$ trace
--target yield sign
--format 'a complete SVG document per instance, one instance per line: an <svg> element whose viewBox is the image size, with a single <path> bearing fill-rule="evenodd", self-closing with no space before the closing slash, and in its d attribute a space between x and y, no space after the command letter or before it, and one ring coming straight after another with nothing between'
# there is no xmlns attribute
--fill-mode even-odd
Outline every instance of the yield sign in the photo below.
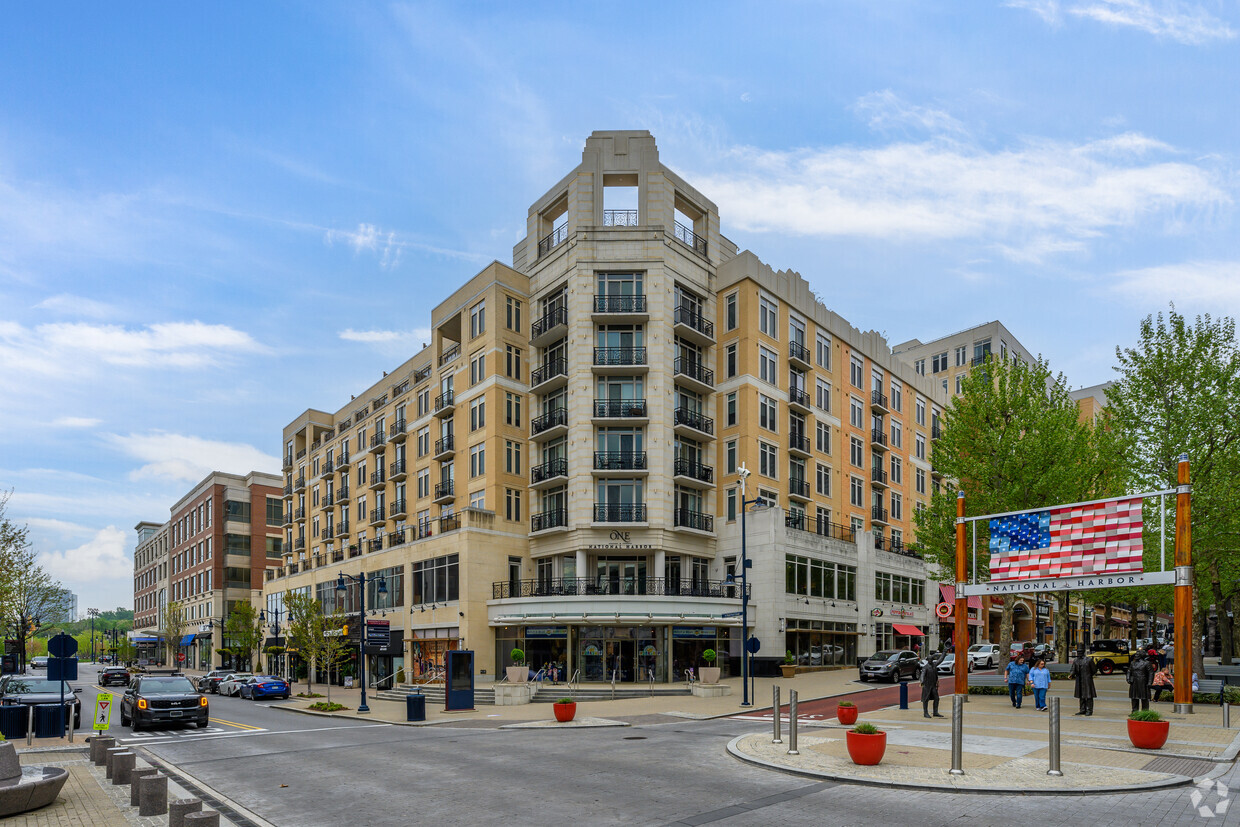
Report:
<svg viewBox="0 0 1240 827"><path fill-rule="evenodd" d="M106 731L109 727L110 710L112 706L113 696L111 693L99 693L97 697L95 717L93 726L93 730L98 731Z"/></svg>

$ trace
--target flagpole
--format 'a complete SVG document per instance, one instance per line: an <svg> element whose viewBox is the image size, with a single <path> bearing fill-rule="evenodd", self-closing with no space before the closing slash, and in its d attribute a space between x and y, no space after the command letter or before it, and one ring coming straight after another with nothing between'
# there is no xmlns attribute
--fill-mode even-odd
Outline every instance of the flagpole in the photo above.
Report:
<svg viewBox="0 0 1240 827"><path fill-rule="evenodd" d="M966 568L965 523L965 504L964 493L962 489L957 493L956 510L956 549L954 643L955 648L954 677L954 693L963 696L967 701L968 685L967 651L968 645L967 620L968 616L967 599L963 592L967 575Z"/></svg>
<svg viewBox="0 0 1240 827"><path fill-rule="evenodd" d="M1192 593L1193 573L1191 561L1191 526L1190 517L1191 491L1188 455L1180 454L1177 472L1175 543L1174 554L1175 576L1174 599L1175 614L1174 649L1176 668L1174 678L1174 699L1173 712L1178 713L1193 713L1192 694L1193 646L1192 623Z"/></svg>

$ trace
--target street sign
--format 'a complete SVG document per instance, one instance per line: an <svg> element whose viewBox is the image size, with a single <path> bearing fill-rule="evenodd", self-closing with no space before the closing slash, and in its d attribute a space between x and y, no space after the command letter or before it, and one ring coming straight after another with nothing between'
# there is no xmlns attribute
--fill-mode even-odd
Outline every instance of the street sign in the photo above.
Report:
<svg viewBox="0 0 1240 827"><path fill-rule="evenodd" d="M185 660L185 655L182 651L177 654L177 658L178 662L184 662Z"/></svg>
<svg viewBox="0 0 1240 827"><path fill-rule="evenodd" d="M113 697L112 693L101 692L97 694L96 701L96 706L93 730L98 731L106 731L109 727L110 713L113 701Z"/></svg>
<svg viewBox="0 0 1240 827"><path fill-rule="evenodd" d="M384 647L388 645L390 641L390 621L384 620L372 620L368 619L365 623L365 642L367 646L377 646Z"/></svg>
<svg viewBox="0 0 1240 827"><path fill-rule="evenodd" d="M78 679L78 658L53 657L48 659L47 666L47 674L48 680L57 681L74 681Z"/></svg>
<svg viewBox="0 0 1240 827"><path fill-rule="evenodd" d="M77 641L72 637L62 632L49 639L48 650L50 655L58 657L70 657L76 653L78 649Z"/></svg>
<svg viewBox="0 0 1240 827"><path fill-rule="evenodd" d="M743 613L739 611L725 613L720 616L723 618L729 618L742 617Z"/></svg>
<svg viewBox="0 0 1240 827"><path fill-rule="evenodd" d="M756 654L760 649L760 642L758 638L751 636L747 642L746 647L747 651L751 654Z"/></svg>

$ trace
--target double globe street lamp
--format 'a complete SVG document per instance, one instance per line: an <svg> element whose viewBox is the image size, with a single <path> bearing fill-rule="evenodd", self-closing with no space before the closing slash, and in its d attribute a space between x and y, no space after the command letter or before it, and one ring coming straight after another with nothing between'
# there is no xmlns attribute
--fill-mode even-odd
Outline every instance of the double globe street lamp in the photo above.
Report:
<svg viewBox="0 0 1240 827"><path fill-rule="evenodd" d="M385 576L378 574L372 574L368 575L364 572L357 575L347 575L342 572L338 574L336 588L337 592L347 592L347 580L358 583L360 595L359 621L363 626L359 631L359 667L361 699L357 709L357 713L369 713L366 695L366 681L365 656L366 637L364 628L366 608L366 587L368 583L373 582L377 583L377 595L387 595L387 585Z"/></svg>
<svg viewBox="0 0 1240 827"><path fill-rule="evenodd" d="M278 638L280 633L280 617L288 611L280 608L271 608L267 610L260 610L258 619L260 626L266 623L268 611L273 617L273 621L270 628L270 631L273 638ZM284 658L284 652L277 655L280 670L287 678L287 670L283 668L285 663Z"/></svg>

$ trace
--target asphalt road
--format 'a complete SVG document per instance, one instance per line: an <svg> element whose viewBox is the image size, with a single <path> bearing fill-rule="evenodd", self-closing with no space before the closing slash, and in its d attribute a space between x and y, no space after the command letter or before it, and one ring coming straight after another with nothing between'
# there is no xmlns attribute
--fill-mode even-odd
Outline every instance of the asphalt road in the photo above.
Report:
<svg viewBox="0 0 1240 827"><path fill-rule="evenodd" d="M1040 825L1202 825L1239 823L1234 814L1203 820L1190 802L1190 788L1144 795L1019 798L902 791L810 780L754 768L729 757L724 748L730 738L766 725L736 718L697 722L649 715L626 728L557 730L501 730L476 721L417 728L304 715L278 709L279 702L256 702L211 696L212 727L138 733L137 738L114 724L112 734L127 739L273 823L284 826L433 824L633 824L818 825L828 824L975 825L1030 823ZM1221 780L1240 792L1240 774L1234 766Z"/></svg>

